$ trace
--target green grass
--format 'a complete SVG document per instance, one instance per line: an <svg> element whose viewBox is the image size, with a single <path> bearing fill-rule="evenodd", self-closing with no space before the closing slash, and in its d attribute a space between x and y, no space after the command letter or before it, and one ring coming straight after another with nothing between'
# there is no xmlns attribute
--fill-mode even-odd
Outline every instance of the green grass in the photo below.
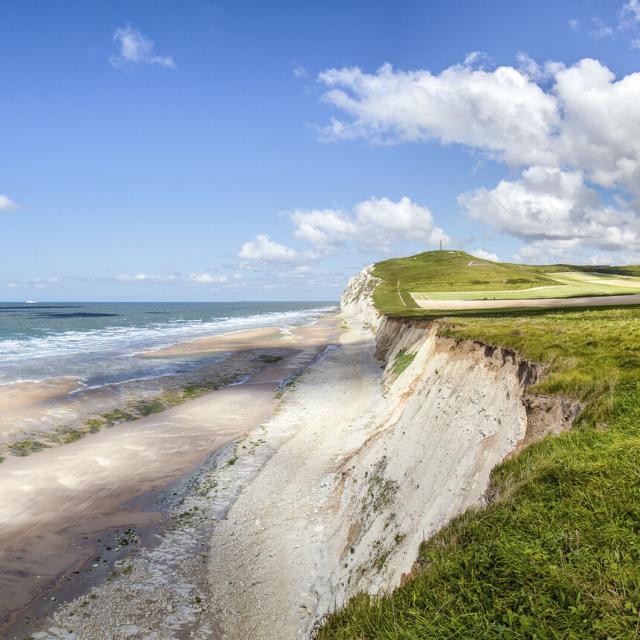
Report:
<svg viewBox="0 0 640 640"><path fill-rule="evenodd" d="M462 251L434 251L403 258L397 258L377 263L372 274L383 281L374 291L374 300L377 306L386 313L404 313L407 309L416 308L410 293L417 291L485 291L505 289L522 289L532 287L558 284L535 267L491 262L476 258ZM558 266L557 270L568 270Z"/></svg>
<svg viewBox="0 0 640 640"><path fill-rule="evenodd" d="M415 357L416 353L408 353L405 349L401 349L396 355L394 361L393 367L392 369L394 374L398 376L412 363Z"/></svg>
<svg viewBox="0 0 640 640"><path fill-rule="evenodd" d="M17 441L7 445L7 449L12 455L22 457L26 456L46 448L46 445L37 440L29 439L22 439L24 440Z"/></svg>
<svg viewBox="0 0 640 640"><path fill-rule="evenodd" d="M584 401L585 409L572 431L542 440L493 470L491 479L493 500L486 508L467 511L420 546L415 577L389 595L375 599L360 595L328 618L317 634L319 639L360 640L412 640L523 639L538 640L627 639L640 638L640 307L618 309L478 314L440 320L443 335L513 348L531 360L545 363L549 375L533 391L574 397Z"/></svg>
<svg viewBox="0 0 640 640"><path fill-rule="evenodd" d="M476 258L462 251L432 251L405 258L387 260L376 264L373 273L381 282L374 292L374 302L386 315L399 316L434 316L434 312L420 309L415 300L461 300L553 298L640 293L640 281L632 279L640 274L640 267L589 267L565 265L544 265L534 266L492 262Z"/></svg>

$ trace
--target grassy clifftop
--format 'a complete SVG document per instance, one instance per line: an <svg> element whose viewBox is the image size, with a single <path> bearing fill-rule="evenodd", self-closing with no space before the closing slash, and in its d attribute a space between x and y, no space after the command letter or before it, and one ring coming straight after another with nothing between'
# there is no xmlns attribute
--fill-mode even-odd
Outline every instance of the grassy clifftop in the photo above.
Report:
<svg viewBox="0 0 640 640"><path fill-rule="evenodd" d="M392 316L426 316L443 315L419 308L412 294L419 292L435 299L492 298L568 297L572 296L635 293L640 292L640 282L626 282L627 286L635 283L636 288L616 286L624 282L619 276L625 278L640 276L640 267L605 267L562 265L526 265L494 262L477 258L463 251L444 251L427 252L403 258L396 258L376 263L373 273L381 282L374 293L374 303L384 314Z"/></svg>
<svg viewBox="0 0 640 640"><path fill-rule="evenodd" d="M413 578L391 594L375 599L360 595L328 619L318 637L323 639L360 640L526 639L535 640L629 639L640 638L640 308L477 314L440 320L442 334L513 348L532 360L545 363L550 374L534 391L580 398L586 408L571 432L546 438L494 469L491 482L494 499L487 507L463 514L421 545ZM415 266L425 261L434 266L431 286L475 287L468 279L458 281L451 275L475 258L458 252L440 256L430 254L376 265L376 275L386 278L375 299L383 307L393 288L387 285L399 276L403 283L421 277ZM496 284L508 272L533 281L539 268L487 265L479 278ZM636 268L611 268L610 274L636 275Z"/></svg>

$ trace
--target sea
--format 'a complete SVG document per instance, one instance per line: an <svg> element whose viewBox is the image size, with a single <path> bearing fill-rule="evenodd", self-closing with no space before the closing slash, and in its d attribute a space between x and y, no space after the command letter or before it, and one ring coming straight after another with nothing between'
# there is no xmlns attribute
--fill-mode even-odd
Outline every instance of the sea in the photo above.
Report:
<svg viewBox="0 0 640 640"><path fill-rule="evenodd" d="M90 388L181 374L196 366L193 361L143 359L134 357L137 352L159 348L201 337L264 327L276 326L285 328L312 324L324 313L337 309L336 302L227 302L223 303L113 302L67 302L61 303L36 302L30 303L0 303L0 385L26 381L39 381L58 376L73 376Z"/></svg>

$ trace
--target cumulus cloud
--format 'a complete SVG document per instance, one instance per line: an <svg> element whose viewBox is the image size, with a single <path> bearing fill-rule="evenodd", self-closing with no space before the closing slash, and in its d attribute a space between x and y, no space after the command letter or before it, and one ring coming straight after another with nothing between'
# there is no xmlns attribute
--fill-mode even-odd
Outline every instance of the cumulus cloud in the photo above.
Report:
<svg viewBox="0 0 640 640"><path fill-rule="evenodd" d="M241 259L253 261L272 262L288 262L297 259L299 255L297 251L284 245L271 240L268 235L258 235L254 240L243 244L238 255Z"/></svg>
<svg viewBox="0 0 640 640"><path fill-rule="evenodd" d="M636 215L630 210L604 205L596 191L586 185L581 172L544 167L531 167L524 171L520 179L513 181L503 180L493 189L482 188L460 195L458 199L471 218L491 224L501 231L526 241L530 244L518 253L519 257L528 259L538 255L567 255L568 250L589 247L613 251L640 250L640 224Z"/></svg>
<svg viewBox="0 0 640 640"><path fill-rule="evenodd" d="M519 53L517 67L478 68L475 55L436 74L428 70L402 71L385 64L373 74L354 67L327 70L318 75L318 82L326 88L322 98L339 112L322 132L325 139L362 138L376 144L437 141L443 144L457 144L523 172L519 179L502 181L494 188L485 188L461 195L459 201L472 218L484 221L528 243L520 256L566 255L568 251L634 251L639 252L640 142L640 72L618 77L598 60L586 58L570 66L551 61L539 64L525 53ZM623 11L626 19L640 22L640 0L630 0ZM615 205L603 204L601 197Z"/></svg>
<svg viewBox="0 0 640 640"><path fill-rule="evenodd" d="M294 212L289 216L296 226L294 233L295 237L321 248L335 247L354 237L358 231L356 223L345 213L331 209L299 211Z"/></svg>
<svg viewBox="0 0 640 640"><path fill-rule="evenodd" d="M9 282L8 284L7 282L7 287L12 288L17 288L19 287L18 283L14 282Z"/></svg>
<svg viewBox="0 0 640 640"><path fill-rule="evenodd" d="M343 112L346 117L333 119L322 132L326 139L363 137L374 142L437 141L468 146L513 166L570 166L584 171L589 179L605 187L620 186L640 193L640 110L636 106L640 92L640 73L632 73L618 80L609 69L596 60L585 59L570 67L552 62L539 67L532 59L520 56L520 69L503 65L491 71L465 64L452 66L436 75L427 70L399 71L387 64L371 75L355 67L325 70L317 80L327 88L323 100ZM546 80L550 86L538 84Z"/></svg>
<svg viewBox="0 0 640 640"><path fill-rule="evenodd" d="M416 241L425 244L435 244L441 240L447 241L448 237L441 228L435 226L433 215L429 209L413 202L406 196L395 202L387 198L376 199L374 198L358 203L355 208L357 223L361 231L363 242L388 251L392 243L402 240Z"/></svg>
<svg viewBox="0 0 640 640"><path fill-rule="evenodd" d="M579 248L579 243L578 239L566 239L564 240L540 240L529 243L524 246L514 254L515 259L525 262L542 264L557 263L569 263L575 258L576 252Z"/></svg>
<svg viewBox="0 0 640 640"><path fill-rule="evenodd" d="M110 64L116 68L120 69L137 65L155 65L167 68L176 68L175 61L171 55L158 55L155 51L155 47L154 42L140 31L129 24L119 28L114 32L113 38L117 45L118 49L118 53L112 54L109 58Z"/></svg>
<svg viewBox="0 0 640 640"><path fill-rule="evenodd" d="M6 212L14 210L18 208L16 203L11 200L7 195L0 194L0 212Z"/></svg>
<svg viewBox="0 0 640 640"><path fill-rule="evenodd" d="M357 67L327 70L319 74L318 81L327 87L323 100L346 113L350 119L334 119L324 132L327 138L364 137L376 142L424 141L435 139L443 143L457 143L486 150L489 154L503 159L510 164L537 164L549 162L552 157L546 141L551 137L561 118L554 97L546 93L523 73L512 67L499 67L493 71L474 68L468 64L454 65L435 75L428 70L398 71L386 63L374 74L365 73Z"/></svg>
<svg viewBox="0 0 640 640"><path fill-rule="evenodd" d="M640 97L640 73L630 74L616 81L613 72L596 60L586 59L571 67L560 69L556 75L555 93L564 113L562 124L558 136L549 142L555 146L557 157L554 167L567 164L585 171L590 180L607 188L621 186L640 195L640 110L636 106Z"/></svg>
<svg viewBox="0 0 640 640"><path fill-rule="evenodd" d="M474 256L481 259L490 261L499 262L499 257L494 253L485 250L480 248L467 252Z"/></svg>
<svg viewBox="0 0 640 640"><path fill-rule="evenodd" d="M357 203L351 213L330 209L293 212L290 217L296 226L294 233L296 237L309 243L321 251L326 251L349 242L388 253L394 244L404 241L414 241L429 245L437 244L441 239L445 241L449 239L442 229L436 226L431 211L427 208L411 201L407 196L396 202L387 197L370 199Z"/></svg>

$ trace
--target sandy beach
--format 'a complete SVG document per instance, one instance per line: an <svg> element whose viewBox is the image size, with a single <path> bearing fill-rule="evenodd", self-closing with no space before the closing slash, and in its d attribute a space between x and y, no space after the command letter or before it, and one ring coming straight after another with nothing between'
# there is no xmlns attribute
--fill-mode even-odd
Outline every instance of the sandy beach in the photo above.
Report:
<svg viewBox="0 0 640 640"><path fill-rule="evenodd" d="M3 499L0 508L0 618L4 629L2 637L11 637L7 624L19 622L23 631L25 610L51 591L60 580L72 581L101 562L89 563L99 547L97 540L113 529L140 528L162 521L163 515L148 497L157 495L188 474L196 472L207 459L224 445L259 425L273 413L275 392L284 381L307 366L337 337L338 322L335 316L325 316L317 324L284 332L271 329L231 334L227 345L225 336L178 345L170 349L177 356L192 353L235 352L231 366L242 368L252 361L254 368L251 377L242 384L226 387L153 415L106 429L73 443L46 449L25 458L9 457L0 466L0 482L3 488ZM33 406L50 401L64 389L54 389L50 395L32 396ZM23 410L30 405L23 402L18 408Z"/></svg>

